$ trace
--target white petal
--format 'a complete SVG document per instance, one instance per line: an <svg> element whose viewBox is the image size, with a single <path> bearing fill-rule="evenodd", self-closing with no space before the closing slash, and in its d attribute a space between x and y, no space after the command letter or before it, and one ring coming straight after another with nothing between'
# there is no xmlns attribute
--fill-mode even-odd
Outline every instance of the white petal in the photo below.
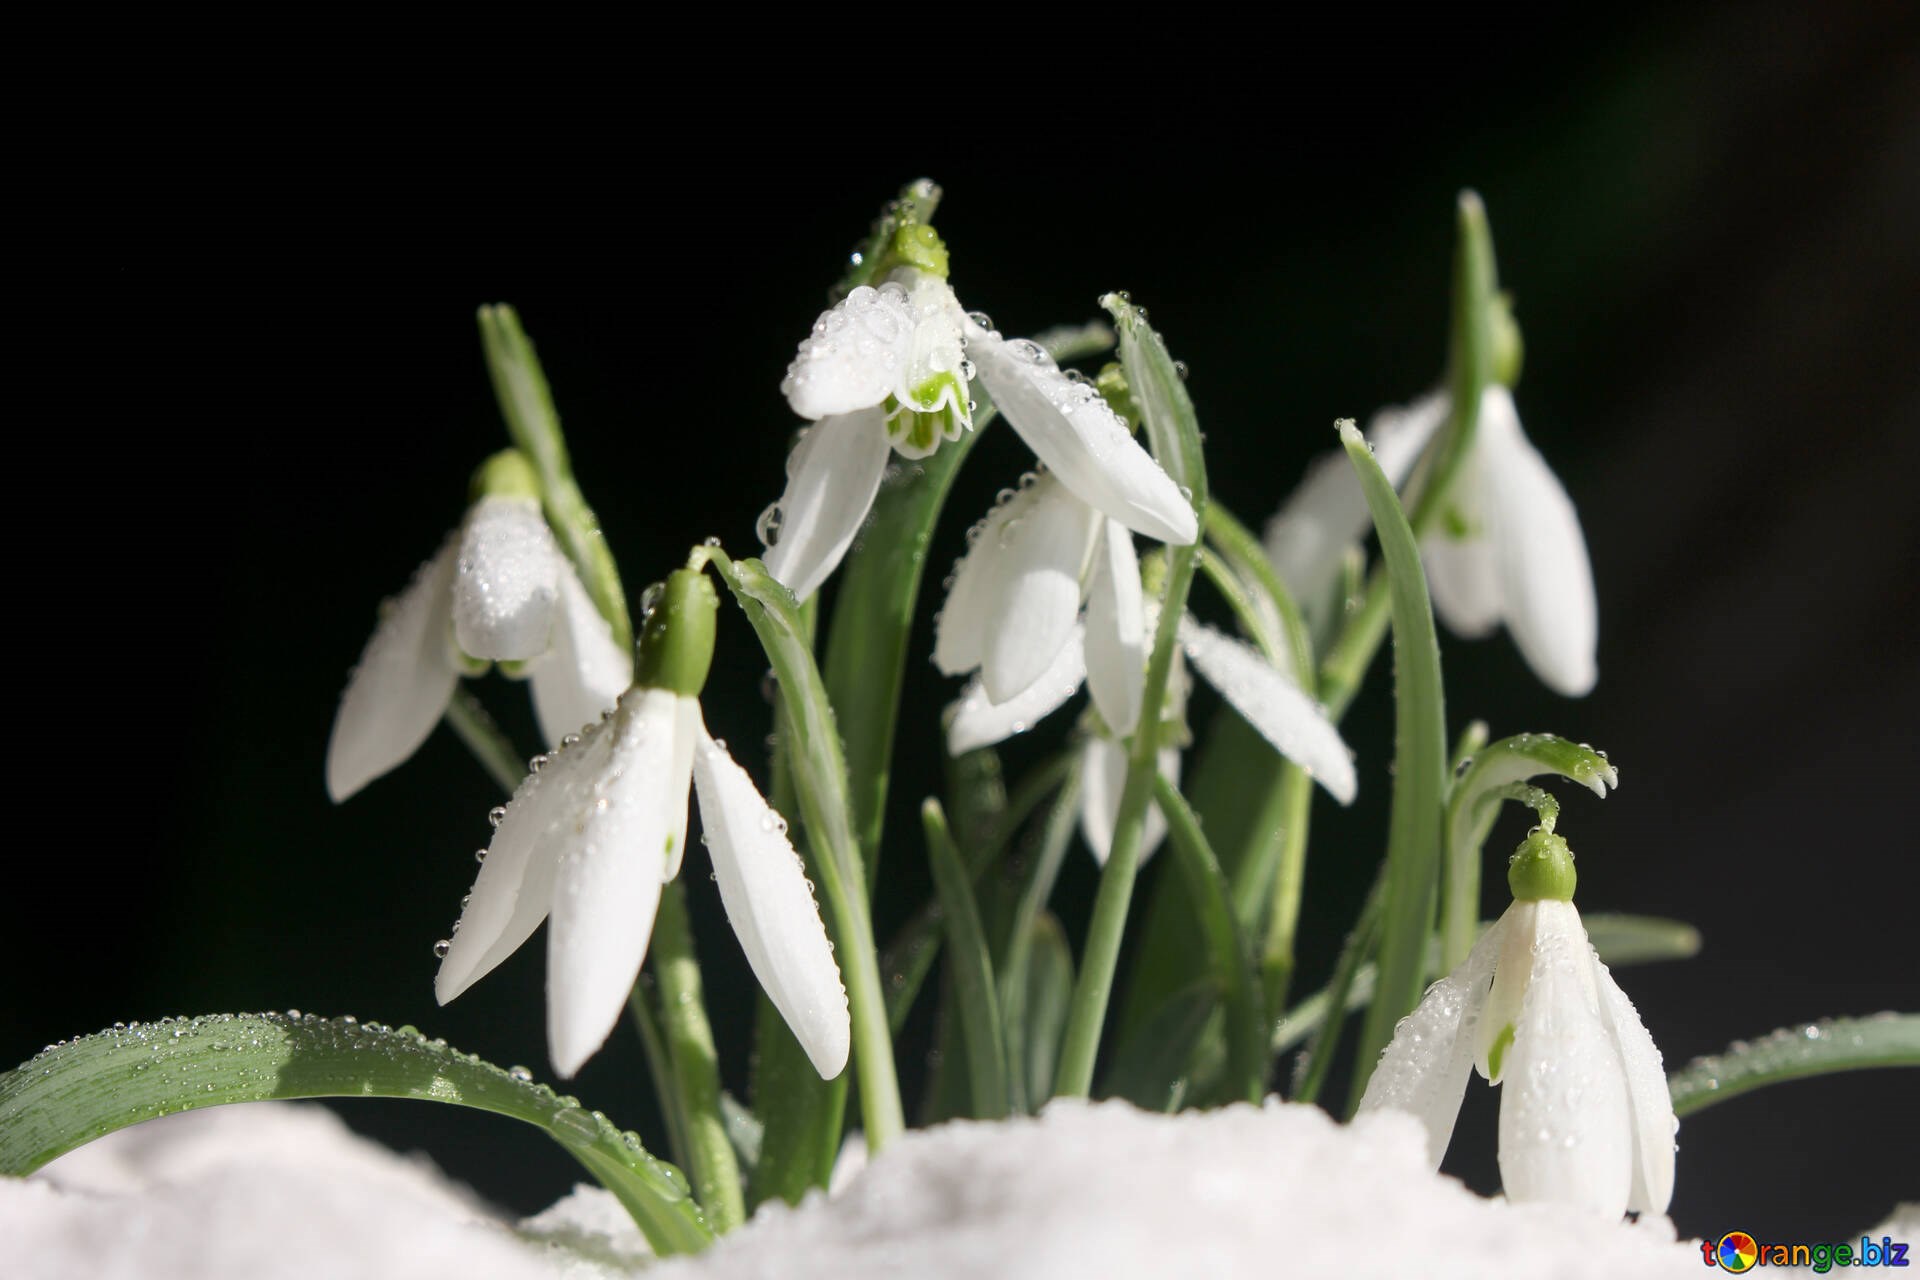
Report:
<svg viewBox="0 0 1920 1280"><path fill-rule="evenodd" d="M1616 1220L1627 1208L1632 1180L1632 1146L1626 1089L1620 1058L1596 1002L1589 943L1571 902L1539 902L1532 971L1505 1072L1499 1126L1499 1164L1506 1193L1510 1201L1548 1201L1575 1205Z"/></svg>
<svg viewBox="0 0 1920 1280"><path fill-rule="evenodd" d="M1268 524L1264 535L1267 552L1283 582L1303 605L1321 600L1331 592L1345 548L1362 540L1370 527L1370 516L1350 460L1342 450L1334 450L1312 463L1298 488ZM1437 392L1403 408L1387 408L1376 413L1366 432L1377 462L1396 488L1403 483L1415 460L1447 416L1446 394Z"/></svg>
<svg viewBox="0 0 1920 1280"><path fill-rule="evenodd" d="M788 483L779 504L780 518L778 538L763 558L769 574L789 588L801 602L811 596L839 564L867 516L883 476L890 451L883 411L874 408L823 418L788 455Z"/></svg>
<svg viewBox="0 0 1920 1280"><path fill-rule="evenodd" d="M801 343L781 388L795 414L808 419L820 419L882 404L898 383L908 361L914 321L905 290L895 283L876 289L862 285L817 319L809 336Z"/></svg>
<svg viewBox="0 0 1920 1280"><path fill-rule="evenodd" d="M523 661L545 654L550 644L561 574L569 567L535 499L497 496L483 498L470 508L463 524L452 602L455 636L463 652L481 659Z"/></svg>
<svg viewBox="0 0 1920 1280"><path fill-rule="evenodd" d="M1591 567L1577 514L1563 487L1521 429L1510 395L1502 388L1492 388L1485 399L1475 452L1481 471L1483 513L1496 560L1507 627L1531 668L1548 687L1569 696L1585 695L1597 681L1597 602Z"/></svg>
<svg viewBox="0 0 1920 1280"><path fill-rule="evenodd" d="M575 733L613 708L632 680L632 659L614 640L611 627L598 610L570 565L565 565L561 577L560 607L549 654L532 665L529 674L535 711L548 745L557 747L565 736Z"/></svg>
<svg viewBox="0 0 1920 1280"><path fill-rule="evenodd" d="M1449 511L1468 526L1464 537L1455 537L1445 530L1431 533L1422 540L1423 561L1436 614L1454 634L1473 640L1491 634L1503 617L1505 602L1487 522L1480 453L1477 446L1459 467L1449 498Z"/></svg>
<svg viewBox="0 0 1920 1280"><path fill-rule="evenodd" d="M1458 968L1429 987L1414 1011L1400 1022L1369 1081L1356 1113L1393 1109L1413 1114L1426 1129L1429 1161L1437 1169L1450 1141L1473 1062L1473 1051L1495 961L1510 924L1505 915L1484 933Z"/></svg>
<svg viewBox="0 0 1920 1280"><path fill-rule="evenodd" d="M1074 695L1086 678L1086 661L1082 633L1077 624L1073 634L1044 674L1020 694L1000 704L991 702L979 677L969 681L954 707L947 731L947 749L952 756L991 745L1028 730Z"/></svg>
<svg viewBox="0 0 1920 1280"><path fill-rule="evenodd" d="M567 775L565 791L552 809L546 837L558 852L548 937L548 1039L551 1062L562 1077L571 1077L600 1046L620 1018L645 956L665 869L684 844L697 703L665 690L636 688L623 697L618 711L590 741L607 743L600 767Z"/></svg>
<svg viewBox="0 0 1920 1280"><path fill-rule="evenodd" d="M1248 722L1282 754L1313 777L1342 804L1351 803L1357 786L1351 753L1319 705L1282 672L1252 648L1190 618L1181 619L1178 638L1194 666Z"/></svg>
<svg viewBox="0 0 1920 1280"><path fill-rule="evenodd" d="M1600 997L1600 1010L1619 1053L1625 1076L1633 1141L1633 1178L1627 1209L1642 1213L1665 1213L1671 1199L1675 1165L1674 1138L1678 1128L1661 1055L1633 1005L1595 955L1593 959L1594 976Z"/></svg>
<svg viewBox="0 0 1920 1280"><path fill-rule="evenodd" d="M846 1065L850 1042L849 1005L829 940L800 857L787 839L785 822L762 797L745 771L701 727L694 757L693 776L707 846L725 910L757 979L823 1079L835 1078Z"/></svg>
<svg viewBox="0 0 1920 1280"><path fill-rule="evenodd" d="M494 834L435 978L435 998L443 1005L454 999L516 951L548 915L561 846L577 792L608 769L614 735L606 724L589 728L578 745L553 754L539 771L528 774L516 789Z"/></svg>
<svg viewBox="0 0 1920 1280"><path fill-rule="evenodd" d="M1080 815L1081 834L1096 862L1104 866L1110 855L1127 772L1127 751L1124 745L1102 736L1089 736L1082 748ZM1165 818L1150 800L1142 828L1140 863L1144 862L1158 850L1167 833ZM1157 754L1157 767L1160 774L1178 786L1182 761L1178 749L1166 748Z"/></svg>
<svg viewBox="0 0 1920 1280"><path fill-rule="evenodd" d="M330 737L327 756L327 788L332 799L340 802L409 757L425 741L443 714L458 677L451 631L451 589L458 545L452 538L433 559L421 567L401 595L382 606L381 618L344 690Z"/></svg>
<svg viewBox="0 0 1920 1280"><path fill-rule="evenodd" d="M1475 1069L1491 1083L1500 1083L1508 1064L1506 1054L1511 1042L1508 1029L1516 1028L1531 978L1534 946L1539 919L1538 900L1517 900L1511 903L1500 919L1505 923L1503 947L1495 960L1493 981L1473 1044ZM1501 1044L1501 1061L1496 1065L1491 1061L1495 1044Z"/></svg>
<svg viewBox="0 0 1920 1280"><path fill-rule="evenodd" d="M914 324L902 377L894 393L899 402L924 413L948 411L959 424L972 426L963 366L965 362L964 315L946 279L928 273L906 268L902 282L908 288L908 305ZM932 383L940 388L933 398L924 398L918 393Z"/></svg>
<svg viewBox="0 0 1920 1280"><path fill-rule="evenodd" d="M1088 384L1072 382L1037 344L1022 340L1010 343L968 321L968 353L999 410L1043 463L1085 502L1136 531L1170 544L1189 545L1197 539L1198 523L1190 501L1132 436L1104 400Z"/></svg>
<svg viewBox="0 0 1920 1280"><path fill-rule="evenodd" d="M1109 518L1093 559L1086 604L1086 658L1087 680L1094 702L1115 737L1130 736L1138 722L1143 694L1146 656L1145 616L1138 562L1129 529Z"/></svg>
<svg viewBox="0 0 1920 1280"><path fill-rule="evenodd" d="M1053 663L1072 634L1079 610L1081 574L1091 548L1097 516L1051 476L1043 474L996 506L969 539L969 549L959 565L936 626L935 663L947 674L961 674L979 665L990 699L1006 702L1033 684Z"/></svg>

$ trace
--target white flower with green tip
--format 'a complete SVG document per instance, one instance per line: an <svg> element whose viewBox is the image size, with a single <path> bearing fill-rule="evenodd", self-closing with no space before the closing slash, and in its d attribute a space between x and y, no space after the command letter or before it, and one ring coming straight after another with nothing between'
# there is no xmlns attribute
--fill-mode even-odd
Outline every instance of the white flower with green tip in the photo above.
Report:
<svg viewBox="0 0 1920 1280"><path fill-rule="evenodd" d="M511 449L488 460L475 480L478 494L457 530L400 595L382 607L381 620L343 694L328 747L326 784L333 799L340 802L408 758L425 741L444 712L461 674L477 674L496 661L529 680L537 718L550 745L607 711L631 681L632 665L548 527L529 465Z"/></svg>
<svg viewBox="0 0 1920 1280"><path fill-rule="evenodd" d="M705 842L724 906L752 970L824 1079L838 1075L848 1058L850 1033L847 997L805 870L780 818L720 742L708 735L697 699L711 655L715 601L711 582L696 570L676 571L647 627L638 679L607 717L583 730L523 781L503 813L436 977L434 992L442 1005L455 998L519 948L543 920L548 920L548 1042L554 1069L569 1078L598 1050L621 1016L646 954L663 883L677 875L685 851L690 791L698 800Z"/></svg>
<svg viewBox="0 0 1920 1280"><path fill-rule="evenodd" d="M1454 480L1443 527L1422 538L1423 559L1436 612L1455 634L1476 639L1505 624L1532 671L1551 689L1571 697L1587 694L1597 681L1597 604L1591 566L1578 516L1563 486L1523 432L1510 390L1496 383L1485 390L1474 440ZM1283 580L1310 613L1326 613L1342 556L1369 528L1367 509L1347 458L1339 452L1318 461L1266 530L1266 549ZM1367 437L1388 480L1400 487L1449 412L1446 392L1436 392L1406 407L1381 410L1369 425Z"/></svg>
<svg viewBox="0 0 1920 1280"><path fill-rule="evenodd" d="M1471 1068L1502 1088L1498 1162L1509 1200L1564 1202L1615 1218L1625 1212L1664 1213L1672 1196L1676 1121L1659 1052L1634 1008L1594 951L1571 899L1576 877L1566 842L1543 827L1524 841L1508 873L1515 901L1483 935L1457 970L1432 985L1413 1012L1402 1020L1368 1083L1358 1112L1394 1109L1412 1113L1427 1131L1429 1159L1437 1167L1448 1145Z"/></svg>
<svg viewBox="0 0 1920 1280"><path fill-rule="evenodd" d="M1037 343L1006 340L980 317L965 314L946 280L947 254L930 227L916 224L901 228L894 239L893 267L878 286L861 286L819 317L781 385L794 412L813 423L787 460L787 488L762 524L767 571L804 601L838 566L867 516L892 452L921 459L972 426L971 380L977 376L1015 431L1081 501L1136 532L1184 546L1197 538L1197 520L1189 502L1091 385L1068 376Z"/></svg>
<svg viewBox="0 0 1920 1280"><path fill-rule="evenodd" d="M935 663L946 675L975 674L949 715L947 742L951 754L988 746L1028 729L1087 685L1108 738L1086 748L1089 844L1103 854L1112 823L1099 815L1119 801L1112 785L1118 741L1134 733L1140 717L1154 609L1144 600L1131 533L1122 523L1087 506L1052 473L1040 473L1006 496L969 535L969 549L957 567L936 624ZM1278 750L1310 771L1342 804L1351 800L1356 786L1351 756L1333 725L1312 698L1250 646L1185 617L1178 632L1182 654ZM1169 748L1174 764L1163 772L1177 779L1178 750ZM1184 673L1176 669L1170 689L1184 688Z"/></svg>

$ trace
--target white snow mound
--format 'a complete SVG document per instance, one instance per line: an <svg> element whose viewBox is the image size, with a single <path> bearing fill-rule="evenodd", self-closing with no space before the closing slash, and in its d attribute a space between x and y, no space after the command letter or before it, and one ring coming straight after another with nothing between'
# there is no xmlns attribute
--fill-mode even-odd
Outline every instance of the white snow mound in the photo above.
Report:
<svg viewBox="0 0 1920 1280"><path fill-rule="evenodd" d="M1422 1133L1411 1119L1388 1113L1342 1127L1314 1108L1274 1102L1169 1118L1122 1105L1056 1102L1038 1119L953 1124L906 1136L829 1196L815 1192L797 1209L774 1203L702 1257L647 1265L648 1248L609 1194L584 1187L515 1229L421 1157L402 1157L356 1135L322 1107L267 1103L190 1113L126 1130L66 1156L26 1181L0 1180L0 1229L9 1280L80 1276L117 1280L240 1275L266 1280L562 1277L580 1280L645 1273L666 1280L746 1280L751 1277L993 1277L997 1280L1201 1276L1585 1277L1698 1276L1698 1245L1677 1243L1665 1218L1634 1225L1601 1221L1570 1209L1484 1200L1425 1168Z"/></svg>

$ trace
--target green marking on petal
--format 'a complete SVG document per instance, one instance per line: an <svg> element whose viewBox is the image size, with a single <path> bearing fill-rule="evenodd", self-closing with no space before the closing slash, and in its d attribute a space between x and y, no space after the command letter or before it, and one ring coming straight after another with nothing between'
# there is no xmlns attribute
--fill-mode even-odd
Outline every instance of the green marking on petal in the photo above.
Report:
<svg viewBox="0 0 1920 1280"><path fill-rule="evenodd" d="M1489 1050L1488 1060L1489 1068L1489 1078L1496 1081L1501 1078L1504 1053L1512 1044L1515 1038L1515 1023L1509 1022L1502 1028Z"/></svg>

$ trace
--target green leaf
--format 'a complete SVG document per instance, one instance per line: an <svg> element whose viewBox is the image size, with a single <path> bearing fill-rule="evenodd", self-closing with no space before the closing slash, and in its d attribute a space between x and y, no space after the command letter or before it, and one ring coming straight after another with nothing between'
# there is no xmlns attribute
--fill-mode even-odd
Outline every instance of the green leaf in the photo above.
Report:
<svg viewBox="0 0 1920 1280"><path fill-rule="evenodd" d="M1065 1030L1073 981L1072 952L1059 921L1049 913L1042 913L1032 922L1024 952L1027 958L1021 996L1003 1011L1009 1019L1009 1061L1022 1075L1019 1085L1030 1110L1047 1097L1057 1064L1058 1053Z"/></svg>
<svg viewBox="0 0 1920 1280"><path fill-rule="evenodd" d="M415 1030L304 1014L223 1014L126 1025L51 1047L0 1079L0 1174L23 1177L61 1154L128 1125L173 1112L229 1103L319 1097L411 1098L471 1107L516 1119L541 1128L620 1199L658 1254L689 1253L703 1249L714 1238L679 1170L648 1155L635 1136L552 1089L426 1038Z"/></svg>
<svg viewBox="0 0 1920 1280"><path fill-rule="evenodd" d="M1920 1066L1920 1014L1887 1012L1865 1017L1838 1018L1777 1030L1753 1042L1737 1042L1723 1053L1698 1059L1670 1076L1668 1083L1676 1115L1683 1117L1732 1097L1784 1081L1859 1069Z"/></svg>
<svg viewBox="0 0 1920 1280"><path fill-rule="evenodd" d="M1482 850L1508 786L1546 774L1556 774L1584 785L1603 798L1618 782L1618 774L1604 753L1550 734L1528 733L1505 738L1477 750L1451 787L1447 800L1446 861L1442 891L1443 964L1446 972L1460 964L1470 948L1479 916Z"/></svg>
<svg viewBox="0 0 1920 1280"><path fill-rule="evenodd" d="M1155 799L1168 824L1169 843L1198 914L1212 976L1224 995L1230 1091L1237 1100L1258 1101L1264 1093L1267 1059L1263 998L1253 975L1250 951L1233 915L1226 880L1194 814L1171 781L1155 773Z"/></svg>
<svg viewBox="0 0 1920 1280"><path fill-rule="evenodd" d="M938 899L927 902L892 938L882 954L881 968L886 980L889 1024L897 1036L938 954L943 936ZM982 880L997 866L1016 833L1042 801L1062 787L1078 787L1072 757L1063 753L1042 764L1021 780L997 817L994 829L977 848L966 851L969 875L977 893Z"/></svg>
<svg viewBox="0 0 1920 1280"><path fill-rule="evenodd" d="M1603 962L1613 966L1627 966L1690 958L1698 954L1701 947L1701 936L1697 928L1682 921L1651 916L1603 913L1582 916L1590 942Z"/></svg>
<svg viewBox="0 0 1920 1280"><path fill-rule="evenodd" d="M599 612L610 624L616 646L624 652L632 649L633 635L626 599L613 556L574 476L560 421L544 371L514 309L507 305L481 306L477 315L487 362L510 438L531 461L540 479L546 516Z"/></svg>
<svg viewBox="0 0 1920 1280"><path fill-rule="evenodd" d="M1218 982L1209 976L1177 991L1144 1019L1139 1029L1121 1043L1103 1083L1102 1095L1127 1099L1143 1109L1168 1112L1176 1111L1187 1097L1188 1081L1183 1069L1193 1060L1206 1028L1223 1000Z"/></svg>
<svg viewBox="0 0 1920 1280"><path fill-rule="evenodd" d="M1392 801L1383 895L1378 984L1363 1027L1351 1102L1357 1104L1372 1069L1399 1019L1412 1009L1423 987L1425 949L1434 905L1440 856L1447 753L1438 641L1417 543L1393 488L1357 428L1349 421L1341 425L1341 439L1358 474L1378 535L1389 581L1395 654L1396 742Z"/></svg>
<svg viewBox="0 0 1920 1280"><path fill-rule="evenodd" d="M759 560L733 561L717 547L706 551L753 627L775 672L785 715L782 740L805 825L811 865L827 898L840 968L847 987L852 1020L852 1049L860 1078L863 1121L870 1150L879 1151L905 1128L858 846L853 833L846 771L834 714L811 651L810 632L790 591L768 574Z"/></svg>
<svg viewBox="0 0 1920 1280"><path fill-rule="evenodd" d="M930 798L923 804L922 815L929 861L942 908L949 943L948 960L966 1051L974 1118L999 1119L1007 1115L1008 1095L1003 1025L990 953L969 877L953 842L939 801Z"/></svg>

